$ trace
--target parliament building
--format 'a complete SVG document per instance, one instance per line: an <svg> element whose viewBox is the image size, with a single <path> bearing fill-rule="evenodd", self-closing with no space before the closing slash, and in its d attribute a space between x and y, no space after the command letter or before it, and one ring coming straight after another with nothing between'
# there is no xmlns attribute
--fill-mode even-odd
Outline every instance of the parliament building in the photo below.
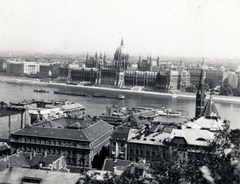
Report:
<svg viewBox="0 0 240 184"><path fill-rule="evenodd" d="M140 55L136 68L131 67L132 64L129 58L129 55L124 45L123 38L120 45L115 52L113 61L109 64L106 59L106 54L102 55L100 52L99 56L96 52L94 57L91 57L87 54L85 62L82 66L78 65L73 66L68 64L59 68L59 78L69 83L73 83L77 84L83 81L91 83L93 85L106 85L115 86L121 88L127 86L142 86L148 88L156 88L164 90L174 90L181 89L186 86L190 84L190 76L189 72L184 69L174 69L161 65L158 56L157 61L154 61L155 65L153 65L152 56L142 59Z"/></svg>

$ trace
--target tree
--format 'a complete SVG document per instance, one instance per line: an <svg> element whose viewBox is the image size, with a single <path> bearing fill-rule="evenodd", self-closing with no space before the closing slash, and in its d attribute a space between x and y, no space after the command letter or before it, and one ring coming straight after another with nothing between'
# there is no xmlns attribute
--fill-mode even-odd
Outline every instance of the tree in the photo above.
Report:
<svg viewBox="0 0 240 184"><path fill-rule="evenodd" d="M236 155L239 159L240 141L240 129L230 130L226 123L226 125L223 130L217 132L214 139L210 141L208 146L199 153L197 153L196 157L193 159L190 158L184 163L179 162L177 154L178 150L174 150L173 154L164 159L160 160L159 162L155 162L151 164L151 168L153 169L153 173L156 179L160 183L217 183L221 184L230 183L236 183L236 184L240 182L240 164L236 158Z"/></svg>
<svg viewBox="0 0 240 184"><path fill-rule="evenodd" d="M233 93L232 88L229 84L226 84L220 87L220 93L218 94L223 95L229 95Z"/></svg>
<svg viewBox="0 0 240 184"><path fill-rule="evenodd" d="M238 88L234 88L233 91L233 95L236 96L240 96L240 89Z"/></svg>
<svg viewBox="0 0 240 184"><path fill-rule="evenodd" d="M212 79L208 78L206 78L204 82L206 86L205 85L206 89L208 89L209 90L214 88L215 86L214 81Z"/></svg>
<svg viewBox="0 0 240 184"><path fill-rule="evenodd" d="M237 155L239 157L240 132L239 128L235 130L230 130L227 123L223 130L219 130L216 134L214 140L210 141L208 146L206 148L201 154L200 159L192 159L187 163L187 167L192 169L186 170L187 175L192 174L188 172L191 170L197 171L199 173L198 177L192 178L191 182L195 182L200 183L199 181L206 181L209 183L217 183L221 184L228 183L240 183L240 175L239 164L235 156Z"/></svg>
<svg viewBox="0 0 240 184"><path fill-rule="evenodd" d="M197 90L197 88L196 87L192 85L193 86L188 86L185 88L186 92L196 92Z"/></svg>
<svg viewBox="0 0 240 184"><path fill-rule="evenodd" d="M172 184L176 183L176 184L180 183L182 176L182 164L177 160L179 160L179 156L177 150L178 149L174 149L171 147L170 146L164 157L160 157L158 161L154 161L150 163L150 166L152 170L152 173L156 181L161 184L168 183L172 183Z"/></svg>

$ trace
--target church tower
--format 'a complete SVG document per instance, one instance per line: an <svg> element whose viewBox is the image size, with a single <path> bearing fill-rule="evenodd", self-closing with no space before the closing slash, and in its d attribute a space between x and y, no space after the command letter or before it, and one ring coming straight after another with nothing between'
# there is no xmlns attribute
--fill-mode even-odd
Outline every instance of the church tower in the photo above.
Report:
<svg viewBox="0 0 240 184"><path fill-rule="evenodd" d="M149 71L152 72L152 58L150 54L149 63Z"/></svg>
<svg viewBox="0 0 240 184"><path fill-rule="evenodd" d="M96 75L95 84L100 85L101 83L101 71L102 73L101 69L102 65L101 67L101 62L98 62L97 65L97 71Z"/></svg>
<svg viewBox="0 0 240 184"><path fill-rule="evenodd" d="M159 67L160 66L159 55L157 58L157 66Z"/></svg>
<svg viewBox="0 0 240 184"><path fill-rule="evenodd" d="M104 53L103 60L103 66L106 67L106 53Z"/></svg>
<svg viewBox="0 0 240 184"><path fill-rule="evenodd" d="M99 60L97 52L96 51L94 60L95 64L95 67L99 66L98 65Z"/></svg>
<svg viewBox="0 0 240 184"><path fill-rule="evenodd" d="M203 58L201 73L200 72L200 77L199 81L198 90L196 96L196 105L195 114L195 118L199 118L199 117L201 114L203 110L204 106L205 93L204 80L204 75L203 66L204 60Z"/></svg>
<svg viewBox="0 0 240 184"><path fill-rule="evenodd" d="M139 55L138 66L138 70L140 70L141 64L141 55Z"/></svg>

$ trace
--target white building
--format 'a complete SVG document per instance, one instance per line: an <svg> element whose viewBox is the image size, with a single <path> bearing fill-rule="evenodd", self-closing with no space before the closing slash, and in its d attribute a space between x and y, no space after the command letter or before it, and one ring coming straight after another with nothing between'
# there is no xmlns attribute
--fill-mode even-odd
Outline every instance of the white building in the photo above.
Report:
<svg viewBox="0 0 240 184"><path fill-rule="evenodd" d="M228 76L228 83L230 86L234 88L238 87L238 75L234 72L230 72Z"/></svg>

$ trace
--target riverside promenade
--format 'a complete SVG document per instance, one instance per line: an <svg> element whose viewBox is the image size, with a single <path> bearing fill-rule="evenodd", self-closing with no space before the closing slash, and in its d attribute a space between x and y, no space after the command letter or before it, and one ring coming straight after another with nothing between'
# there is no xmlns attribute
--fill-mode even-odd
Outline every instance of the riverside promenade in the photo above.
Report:
<svg viewBox="0 0 240 184"><path fill-rule="evenodd" d="M124 94L131 93L142 95L151 96L160 96L168 98L183 100L185 99L188 100L195 100L196 96L196 95L197 94L193 93L178 91L170 91L170 93L165 93L149 91L144 91L141 86L136 86L129 89L114 88L97 86L93 86L75 85L71 85L63 83L47 82L41 82L39 79L31 78L15 77L7 76L0 76L0 82L12 83L19 84L42 85L49 86L49 87L54 86L70 86L74 88L89 89L100 92L109 91L116 92ZM240 97L229 96L213 95L212 97L215 102L235 103L239 103L240 105ZM210 98L208 96L208 94L206 98Z"/></svg>

